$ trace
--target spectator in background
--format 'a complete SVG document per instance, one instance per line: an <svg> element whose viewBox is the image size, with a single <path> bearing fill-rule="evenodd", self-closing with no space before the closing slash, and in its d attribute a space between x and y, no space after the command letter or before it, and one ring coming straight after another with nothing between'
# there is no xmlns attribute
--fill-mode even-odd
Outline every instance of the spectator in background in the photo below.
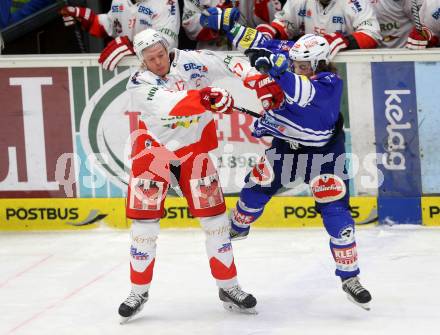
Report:
<svg viewBox="0 0 440 335"><path fill-rule="evenodd" d="M0 29L2 29L14 23L15 23L55 2L55 0L1 0L2 4L0 7Z"/></svg>
<svg viewBox="0 0 440 335"><path fill-rule="evenodd" d="M382 48L400 48L405 47L408 38L413 29L415 20L412 12L412 8L414 0L402 0L398 1L392 0L370 0L370 2L375 11L380 26L381 32L383 38L379 45ZM416 0L417 5L420 6L423 0Z"/></svg>
<svg viewBox="0 0 440 335"><path fill-rule="evenodd" d="M125 56L134 54L132 42L135 34L148 28L152 28L160 32L172 48L177 47L178 43L178 34L180 26L180 21L179 6L177 0L112 0L110 11L106 14L95 14L90 8L66 6L61 11L66 26L73 25L76 21L80 22L82 27L91 35L102 38L109 37L115 38L105 47L100 56L99 61L102 65L104 69L113 71L121 59Z"/></svg>
<svg viewBox="0 0 440 335"><path fill-rule="evenodd" d="M283 7L283 9L275 14L275 19L269 24L261 24L256 27L257 30L272 38L285 39L295 39L305 34L317 34L323 36L328 42L330 46L330 59L341 50L376 48L381 39L380 28L376 15L369 1L371 0L353 0L349 1L329 0L287 0Z"/></svg>
<svg viewBox="0 0 440 335"><path fill-rule="evenodd" d="M240 18L238 22L243 25L249 27L256 27L258 24L267 23L273 20L275 12L280 11L285 0L249 0L245 1L229 0L201 0L197 1L189 0L184 0L184 4L182 21L182 25L188 37L192 40L198 41L197 45L197 49L223 50L231 50L232 47L224 33L210 29L200 23L200 19L202 12L206 12L209 8L217 8L218 10L236 7L240 12Z"/></svg>
<svg viewBox="0 0 440 335"><path fill-rule="evenodd" d="M418 31L414 25L408 37L408 41L406 47L410 49L424 49L428 47L436 47L440 46L439 44L440 32L440 0L423 0L422 5L419 12L420 20L422 25L422 32Z"/></svg>

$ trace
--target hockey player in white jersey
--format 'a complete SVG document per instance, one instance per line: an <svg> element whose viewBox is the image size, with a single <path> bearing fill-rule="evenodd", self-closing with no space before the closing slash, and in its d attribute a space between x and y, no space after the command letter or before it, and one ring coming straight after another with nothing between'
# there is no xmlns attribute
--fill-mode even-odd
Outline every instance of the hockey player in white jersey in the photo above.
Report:
<svg viewBox="0 0 440 335"><path fill-rule="evenodd" d="M255 27L260 24L272 21L275 13L281 9L283 3L287 0L247 0L243 1L233 0L184 0L184 4L182 21L182 25L188 37L193 40L198 41L197 49L224 50L231 50L231 46L224 34L220 32L211 29L199 21L202 13L207 11L220 10L228 8L235 8L241 13L239 22L245 26Z"/></svg>
<svg viewBox="0 0 440 335"><path fill-rule="evenodd" d="M436 47L440 46L439 44L440 34L440 0L423 0L419 13L420 20L422 25L422 31L418 31L414 25L409 35L406 47L410 49L423 49L431 47Z"/></svg>
<svg viewBox="0 0 440 335"><path fill-rule="evenodd" d="M130 78L127 87L131 100L131 110L140 112L139 129L132 134L133 146L131 174L128 191L126 213L128 218L132 219L130 273L132 288L130 295L120 306L119 313L125 321L140 311L147 300L155 262L156 245L159 229L159 219L164 215L164 202L170 182L170 174L174 175L187 201L192 215L199 218L206 237L206 248L212 275L215 279L219 288L219 296L225 308L241 312L252 313L257 302L253 296L243 291L238 284L237 275L229 233L229 224L223 195L216 168L207 153L217 147L217 135L212 113L231 113L234 104L232 96L223 89L209 86L213 80L227 76L234 76L228 69L225 60L210 52L202 51L186 51L175 49L169 50L166 41L154 29L148 29L136 35L134 39L134 49L138 58L142 63L142 68ZM183 274L175 274L184 278Z"/></svg>
<svg viewBox="0 0 440 335"><path fill-rule="evenodd" d="M408 37L414 26L414 21L415 21L413 13L414 0L369 0L376 13L377 19L380 25L381 33L383 38L378 47L385 48L401 48L406 46ZM416 0L416 3L420 6L423 0Z"/></svg>
<svg viewBox="0 0 440 335"><path fill-rule="evenodd" d="M84 29L93 36L101 38L110 37L114 38L101 53L99 60L105 70L113 71L121 59L125 56L134 54L132 42L136 33L148 28L153 28L160 32L172 47L177 47L178 43L178 36L180 25L179 5L177 0L113 0L111 4L111 10L106 14L95 14L90 8L66 6L61 11L66 26L73 25L75 21L79 21Z"/></svg>
<svg viewBox="0 0 440 335"><path fill-rule="evenodd" d="M372 7L368 0L287 0L281 11L275 14L275 19L269 24L262 24L257 26L257 30L271 37L286 40L295 39L305 34L317 34L325 37L330 46L330 57L335 56L340 50L376 48L381 39L380 28L376 16Z"/></svg>

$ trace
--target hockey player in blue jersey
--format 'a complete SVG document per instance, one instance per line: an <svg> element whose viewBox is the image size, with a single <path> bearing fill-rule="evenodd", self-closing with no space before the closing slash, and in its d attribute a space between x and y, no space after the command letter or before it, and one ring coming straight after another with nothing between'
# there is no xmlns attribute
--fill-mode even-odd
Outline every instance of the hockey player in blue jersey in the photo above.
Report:
<svg viewBox="0 0 440 335"><path fill-rule="evenodd" d="M242 49L246 49L252 65L258 69L267 72L284 93L284 102L277 108L267 108L263 116L254 123L254 137L273 136L272 145L246 178L235 209L231 213L231 239L247 238L251 224L261 216L265 206L280 188L300 179L309 184L318 211L322 216L324 225L330 237L330 247L336 266L336 275L342 279L342 287L351 301L368 310L371 294L360 284L358 276L359 272L354 223L349 210L349 178L345 164L345 137L340 109L343 87L343 83L329 61L330 48L327 41L322 37L310 34L304 36L294 42L273 41L269 43L279 43L283 52L278 51L254 30L236 24L228 30L231 41ZM230 22L222 17L218 22Z"/></svg>

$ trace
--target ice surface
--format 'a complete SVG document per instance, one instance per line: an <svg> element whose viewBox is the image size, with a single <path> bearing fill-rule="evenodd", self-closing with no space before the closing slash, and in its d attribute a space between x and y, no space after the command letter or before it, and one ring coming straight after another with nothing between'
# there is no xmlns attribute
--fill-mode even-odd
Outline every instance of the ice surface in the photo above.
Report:
<svg viewBox="0 0 440 335"><path fill-rule="evenodd" d="M363 228L356 231L361 269L361 282L371 291L373 298L370 312L364 311L347 300L334 273L333 263L328 247L328 237L323 229L265 230L254 229L248 239L234 242L235 257L241 285L258 298L258 315L233 314L224 310L218 298L215 283L211 278L201 230L163 230L158 241L158 252L150 298L141 314L125 325L120 326L117 308L129 293L129 235L127 231L112 231L104 230L81 232L43 233L0 233L0 334L82 334L124 334L128 335L193 334L213 335L254 334L323 334L383 334L392 335L439 334L440 318L440 229L408 225L404 226Z"/></svg>

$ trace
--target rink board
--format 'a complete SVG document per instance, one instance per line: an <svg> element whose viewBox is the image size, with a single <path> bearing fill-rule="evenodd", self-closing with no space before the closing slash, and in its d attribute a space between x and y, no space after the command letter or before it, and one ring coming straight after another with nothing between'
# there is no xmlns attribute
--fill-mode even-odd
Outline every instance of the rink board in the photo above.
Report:
<svg viewBox="0 0 440 335"><path fill-rule="evenodd" d="M99 199L57 199L0 199L0 231L28 231L81 230L109 228L124 229L128 228L131 223L125 216L125 198ZM259 228L297 228L322 227L322 219L316 210L313 198L309 197L275 197L267 204L263 215L252 227ZM185 199L176 197L167 197L165 204L165 213L161 221L161 228L195 228L200 226L198 220L191 215ZM378 223L378 208L377 197L352 197L350 203L350 212L357 226L373 225ZM440 197L423 197L421 203L423 218L423 225L430 226L440 226ZM233 208L239 198L235 197L225 197L228 209Z"/></svg>
<svg viewBox="0 0 440 335"><path fill-rule="evenodd" d="M129 57L113 72L103 70L98 64L96 55L30 56L1 56L0 61L0 195L1 203L18 202L10 199L25 198L34 199L28 210L0 214L9 221L2 223L1 230L30 229L88 229L101 220L106 226L125 228L128 224L124 218L123 204L130 170L130 132L138 120L139 112L131 110L129 98L125 88L128 78L137 68L136 57ZM350 192L355 198L365 196L375 198L375 206L369 206L354 220L367 221L375 217L382 223L404 223L438 225L439 205L434 198L422 199L440 194L438 138L438 97L440 93L436 80L440 74L440 49L414 51L403 50L375 50L342 53L335 58L338 72L344 83L341 111L344 116L348 167L351 174ZM240 112L225 116L215 116L220 147L211 154L216 163L225 196L237 196L244 184L244 179L270 143L270 138L258 139L252 136L253 118ZM312 205L309 187L300 183L293 183L276 194L287 198L273 201L270 218L263 217L257 225L271 227L319 226L320 221ZM254 92L244 88L241 82L230 78L223 78L212 84L231 90L237 105L261 112L261 105ZM184 227L198 225L185 213L185 204L173 199L163 223L165 227L178 225L177 221L185 219ZM53 198L48 206L37 199ZM21 204L26 205L28 200L20 200ZM223 55L225 64L229 58ZM359 215L352 209L353 216Z"/></svg>
<svg viewBox="0 0 440 335"><path fill-rule="evenodd" d="M125 198L103 199L96 198L94 199L0 199L0 230L9 231L56 230L81 230L94 229L106 227L124 229L129 227L130 223L125 217ZM310 197L274 197L267 206L262 216L255 224L255 228L287 228L322 227L322 221L314 206L314 200ZM197 219L191 216L185 198L167 197L165 205L165 215L161 221L161 228L189 228L200 227ZM353 197L351 201L351 214L357 224L372 224L377 223L377 200L373 197ZM226 197L228 209L234 207L238 197Z"/></svg>

